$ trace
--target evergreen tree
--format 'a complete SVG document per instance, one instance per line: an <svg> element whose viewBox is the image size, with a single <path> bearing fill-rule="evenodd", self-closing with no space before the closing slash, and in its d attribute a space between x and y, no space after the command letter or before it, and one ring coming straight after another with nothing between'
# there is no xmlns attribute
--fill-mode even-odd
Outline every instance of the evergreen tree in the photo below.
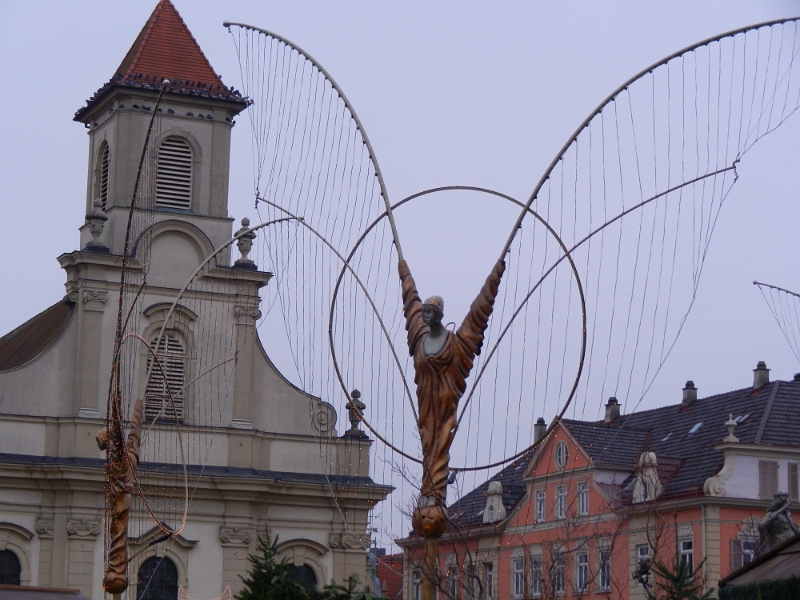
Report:
<svg viewBox="0 0 800 600"><path fill-rule="evenodd" d="M647 589L647 600L714 600L714 590L703 591L705 581L702 574L703 561L694 569L681 557L676 545L676 552L671 565L657 560L652 562L652 571L655 575L656 581L654 588Z"/></svg>

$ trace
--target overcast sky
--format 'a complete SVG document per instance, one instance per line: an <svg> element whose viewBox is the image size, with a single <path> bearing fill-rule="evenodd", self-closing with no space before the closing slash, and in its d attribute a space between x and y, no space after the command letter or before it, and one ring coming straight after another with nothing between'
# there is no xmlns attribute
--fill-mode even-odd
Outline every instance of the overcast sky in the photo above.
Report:
<svg viewBox="0 0 800 600"><path fill-rule="evenodd" d="M238 21L269 29L302 47L323 65L345 91L369 134L393 201L431 186L455 184L489 187L525 200L547 165L583 118L625 79L664 56L707 37L757 22L800 15L800 1L780 0L743 1L555 2L234 2L174 0L177 8L224 82L240 87L234 46L221 21ZM73 113L113 74L154 7L156 1L0 2L0 60L3 143L0 147L0 245L6 258L1 262L0 336L64 296L64 276L55 257L78 248L78 229L84 219L88 140L83 126L72 121ZM756 361L765 360L776 378L788 379L800 369L752 282L756 279L800 291L797 191L800 187L800 120L796 114L780 131L764 140L738 168L742 178L722 211L695 309L676 348L644 407L678 402L684 382L693 378L703 396L750 385ZM249 132L244 118L233 131L230 214L253 217ZM462 298L448 299L451 306L467 306L475 286ZM424 257L424 248L405 249L413 257ZM490 249L495 256L503 240L497 240Z"/></svg>

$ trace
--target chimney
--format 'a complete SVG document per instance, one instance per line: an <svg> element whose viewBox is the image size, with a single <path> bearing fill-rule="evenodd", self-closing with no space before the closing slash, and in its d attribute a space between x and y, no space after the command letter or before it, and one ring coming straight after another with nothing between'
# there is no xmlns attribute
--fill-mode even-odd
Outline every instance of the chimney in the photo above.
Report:
<svg viewBox="0 0 800 600"><path fill-rule="evenodd" d="M545 434L547 426L545 420L540 416L534 426L534 444L539 442Z"/></svg>
<svg viewBox="0 0 800 600"><path fill-rule="evenodd" d="M604 423L609 423L615 421L620 415L620 406L616 397L610 397L605 407L605 414Z"/></svg>
<svg viewBox="0 0 800 600"><path fill-rule="evenodd" d="M759 389L770 382L769 375L770 370L766 367L766 363L763 361L758 361L756 369L753 370L754 374L754 378L753 389Z"/></svg>
<svg viewBox="0 0 800 600"><path fill-rule="evenodd" d="M682 406L688 406L697 400L697 389L694 384L692 380L688 380L683 390Z"/></svg>

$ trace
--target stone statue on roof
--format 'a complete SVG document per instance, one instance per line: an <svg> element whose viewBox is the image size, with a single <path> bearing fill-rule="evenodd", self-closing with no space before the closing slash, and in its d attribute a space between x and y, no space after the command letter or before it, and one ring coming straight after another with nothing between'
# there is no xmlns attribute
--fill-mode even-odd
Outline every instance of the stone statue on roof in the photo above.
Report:
<svg viewBox="0 0 800 600"><path fill-rule="evenodd" d="M765 512L765 516L762 522L758 524L759 539L754 552L759 556L767 552L787 539L798 533L798 527L794 522L788 509L790 504L787 493L779 492L774 495L774 501Z"/></svg>

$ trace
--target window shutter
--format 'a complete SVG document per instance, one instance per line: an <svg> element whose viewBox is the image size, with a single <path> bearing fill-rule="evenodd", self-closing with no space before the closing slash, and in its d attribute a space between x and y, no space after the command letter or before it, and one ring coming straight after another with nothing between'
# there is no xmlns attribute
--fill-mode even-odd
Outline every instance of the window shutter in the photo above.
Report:
<svg viewBox="0 0 800 600"><path fill-rule="evenodd" d="M160 146L158 154L156 189L156 206L160 207L187 210L191 208L192 178L192 151L188 144L180 138L167 138Z"/></svg>
<svg viewBox="0 0 800 600"><path fill-rule="evenodd" d="M800 500L800 490L798 490L798 463L789 463L789 497L791 501L796 501Z"/></svg>
<svg viewBox="0 0 800 600"><path fill-rule="evenodd" d="M109 174L110 154L109 145L106 143L103 150L100 178L100 197L102 209L105 211L107 208Z"/></svg>
<svg viewBox="0 0 800 600"><path fill-rule="evenodd" d="M742 567L743 563L742 542L738 538L734 538L730 540L731 564L731 570L734 571Z"/></svg>
<svg viewBox="0 0 800 600"><path fill-rule="evenodd" d="M778 463L773 461L759 461L759 497L766 500L771 499L778 490Z"/></svg>
<svg viewBox="0 0 800 600"><path fill-rule="evenodd" d="M154 364L146 387L145 419L150 422L158 417L162 423L174 423L176 419L182 421L183 415L185 352L182 342L174 332L166 331L155 350L164 372ZM147 362L148 370L152 363L152 355ZM170 403L170 391L173 395ZM150 344L155 343L155 338Z"/></svg>

